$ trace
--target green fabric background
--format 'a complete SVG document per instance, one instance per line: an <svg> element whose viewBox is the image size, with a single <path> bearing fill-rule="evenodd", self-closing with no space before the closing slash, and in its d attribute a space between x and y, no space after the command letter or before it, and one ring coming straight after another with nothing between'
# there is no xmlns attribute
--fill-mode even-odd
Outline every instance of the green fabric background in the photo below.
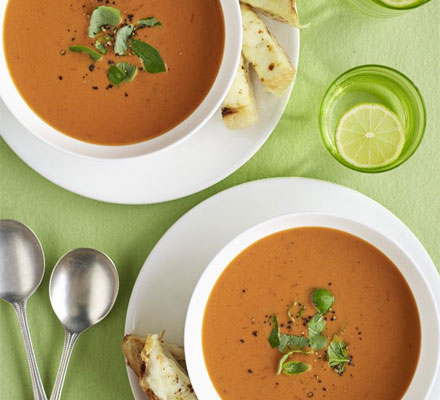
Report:
<svg viewBox="0 0 440 400"><path fill-rule="evenodd" d="M41 239L47 259L45 278L41 287L28 303L29 323L44 384L49 393L53 385L63 343L63 331L50 306L48 294L48 280L54 264L63 253L75 247L88 246L101 249L112 257L118 267L120 278L120 293L114 309L108 318L80 338L72 358L63 393L63 399L132 399L119 344L123 334L125 314L132 286L145 259L156 242L173 223L193 206L219 191L246 181L275 176L306 176L336 182L363 192L384 205L404 221L423 243L436 264L440 266L440 141L439 137L440 115L440 46L440 3L435 0L419 9L393 19L375 19L358 13L343 0L298 0L302 23L311 22L311 27L302 31L300 64L296 85L286 113L271 137L255 157L238 171L222 182L198 194L174 202L143 206L120 206L89 200L66 191L45 180L27 166L0 140L0 217L17 219L29 225ZM365 63L378 63L394 67L411 77L421 90L427 105L428 123L425 139L416 154L397 170L377 175L368 175L352 171L338 164L327 152L320 139L317 120L320 100L325 90L335 77L349 68ZM4 302L0 302L0 398L5 399L30 399L32 395L25 355L13 309Z"/></svg>

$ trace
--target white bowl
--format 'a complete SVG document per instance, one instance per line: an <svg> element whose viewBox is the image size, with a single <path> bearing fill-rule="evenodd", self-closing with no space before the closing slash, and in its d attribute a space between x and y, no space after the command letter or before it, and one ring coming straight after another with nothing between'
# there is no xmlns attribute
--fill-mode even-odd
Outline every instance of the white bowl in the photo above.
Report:
<svg viewBox="0 0 440 400"><path fill-rule="evenodd" d="M238 0L220 0L225 22L225 44L223 57L217 77L207 96L195 111L180 124L168 132L156 138L132 145L118 146L110 146L96 145L80 141L63 134L49 125L37 115L33 111L24 100L16 88L7 67L3 44L3 28L7 1L0 1L0 19L1 23L0 36L0 96L11 112L29 131L42 140L57 148L69 153L89 158L108 159L117 159L137 157L159 151L179 143L203 126L219 108L231 85L239 64L242 41L242 25L241 14Z"/></svg>
<svg viewBox="0 0 440 400"><path fill-rule="evenodd" d="M440 319L438 309L430 289L417 264L395 242L369 227L348 219L326 214L293 214L275 218L249 229L234 239L217 254L205 270L197 284L190 302L185 323L185 353L188 370L193 387L199 399L203 400L207 399L212 400L220 398L211 381L205 365L202 344L202 328L205 309L211 292L217 280L228 265L239 253L260 239L274 233L292 228L312 226L334 228L354 235L370 243L386 255L399 269L407 281L413 292L419 311L422 329L420 358L412 381L403 399L408 400L416 400L429 399L429 394L438 372L440 359Z"/></svg>

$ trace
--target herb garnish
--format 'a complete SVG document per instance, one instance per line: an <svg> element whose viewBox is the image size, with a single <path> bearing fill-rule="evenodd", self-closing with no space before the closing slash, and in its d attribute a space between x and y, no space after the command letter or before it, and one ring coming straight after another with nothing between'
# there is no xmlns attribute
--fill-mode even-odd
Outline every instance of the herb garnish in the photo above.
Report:
<svg viewBox="0 0 440 400"><path fill-rule="evenodd" d="M100 6L95 9L92 14L90 19L90 23L88 31L88 35L90 38L94 38L96 34L100 31L103 26L116 26L120 24L121 20L121 14L119 10L115 8L111 7L104 6Z"/></svg>
<svg viewBox="0 0 440 400"><path fill-rule="evenodd" d="M101 42L97 41L95 43L95 48L103 54L107 54L107 50L105 46Z"/></svg>
<svg viewBox="0 0 440 400"><path fill-rule="evenodd" d="M285 353L286 350L299 349L303 349L309 345L309 341L306 337L302 336L298 336L285 334L280 334L279 340L280 344L279 344L278 348L281 353Z"/></svg>
<svg viewBox="0 0 440 400"><path fill-rule="evenodd" d="M162 26L162 23L154 17L147 17L149 18L142 19L138 21L138 25L141 27L147 27Z"/></svg>
<svg viewBox="0 0 440 400"><path fill-rule="evenodd" d="M312 301L318 312L322 314L326 314L327 312L332 306L334 302L334 297L332 293L326 289L316 289L312 292L311 297Z"/></svg>
<svg viewBox="0 0 440 400"><path fill-rule="evenodd" d="M102 57L102 55L95 51L85 46L71 46L70 45L69 50L75 52L88 54L93 61L99 61Z"/></svg>
<svg viewBox="0 0 440 400"><path fill-rule="evenodd" d="M279 328L278 321L276 315L272 315L272 321L273 327L271 332L268 338L268 340L272 348L278 347L280 344Z"/></svg>
<svg viewBox="0 0 440 400"><path fill-rule="evenodd" d="M318 313L308 322L309 343L311 348L315 350L321 350L325 348L327 344L327 339L325 336L321 335L325 327L325 322L323 318L322 314Z"/></svg>
<svg viewBox="0 0 440 400"><path fill-rule="evenodd" d="M310 371L311 365L302 362L292 361L288 361L291 356L296 353L311 355L317 351L325 349L328 343L327 337L323 333L326 327L326 323L324 316L331 308L334 302L334 297L332 293L325 289L315 289L311 295L312 302L318 311L313 317L302 318L305 308L301 303L293 302L286 312L290 320L288 324L289 330L296 319L301 318L307 322L308 332L308 337L281 333L279 329L280 326L276 315L271 315L272 323L272 329L270 334L268 340L272 348L278 348L279 352L283 354L279 362L277 374L295 375ZM335 369L341 376L344 371L347 363L351 363L351 358L347 353L347 344L339 337L335 335L332 340L327 349L328 363L330 367ZM291 310L295 307L299 307L298 311L294 316ZM308 346L313 350L305 350Z"/></svg>
<svg viewBox="0 0 440 400"><path fill-rule="evenodd" d="M136 33L136 29L140 29L144 27L162 26L161 22L154 17L149 17L141 20L136 24L132 24L128 25L124 23L120 26L122 18L121 13L118 9L108 6L100 6L95 9L90 18L90 22L88 32L88 36L95 39L94 45L97 51L91 49L85 46L71 46L70 50L76 52L80 52L88 54L95 62L101 60L103 56L108 53L108 48L113 47L114 53L121 56L128 55L133 56L133 54L139 57L143 65L143 70L152 73L166 72L167 67L158 50L147 43L136 39L131 39ZM107 74L111 83L118 85L124 82L131 82L135 77L138 70L136 66L125 62L114 65L113 61L109 60L110 67ZM129 15L130 23L133 19L133 15Z"/></svg>
<svg viewBox="0 0 440 400"><path fill-rule="evenodd" d="M166 71L166 65L160 54L157 49L144 42L135 39L131 39L129 43L134 53L141 59L145 69L151 73L158 73Z"/></svg>
<svg viewBox="0 0 440 400"><path fill-rule="evenodd" d="M134 26L132 25L127 25L118 30L116 36L114 48L115 53L119 55L125 55L128 49L128 40L132 35L134 31Z"/></svg>
<svg viewBox="0 0 440 400"><path fill-rule="evenodd" d="M346 364L350 362L347 352L346 348L347 346L345 342L339 337L335 335L332 340L327 350L328 358L328 362L329 366L335 369L340 375L344 372Z"/></svg>
<svg viewBox="0 0 440 400"><path fill-rule="evenodd" d="M287 375L292 375L301 373L310 370L311 366L307 364L291 361L286 362L291 355L295 353L312 354L314 352L305 352L298 350L296 351L292 351L284 355L280 360L278 369L277 374L280 375L282 371Z"/></svg>
<svg viewBox="0 0 440 400"><path fill-rule="evenodd" d="M128 63L122 62L117 64L110 67L108 71L108 77L110 81L114 84L118 85L124 82L128 83L132 81L135 77L137 72L137 67Z"/></svg>
<svg viewBox="0 0 440 400"><path fill-rule="evenodd" d="M285 363L282 367L282 370L285 375L297 375L311 370L311 365L302 362L290 361Z"/></svg>

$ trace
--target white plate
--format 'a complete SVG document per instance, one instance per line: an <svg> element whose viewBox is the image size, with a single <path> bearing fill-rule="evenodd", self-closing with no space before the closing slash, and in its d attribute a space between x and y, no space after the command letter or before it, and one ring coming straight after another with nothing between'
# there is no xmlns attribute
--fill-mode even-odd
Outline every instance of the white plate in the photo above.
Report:
<svg viewBox="0 0 440 400"><path fill-rule="evenodd" d="M177 199L200 191L222 180L241 166L253 156L268 138L281 118L290 96L293 84L280 99L264 92L260 84L256 82L256 94L259 110L260 122L255 126L243 131L228 131L224 126L219 112L201 129L183 142L161 152L133 159L111 160L90 160L67 154L43 142L28 131L14 118L0 100L0 131L4 139L17 155L32 168L49 180L66 189L89 198L113 203L132 204L148 204ZM287 52L295 67L298 67L299 51L299 30L277 22L267 20L269 26Z"/></svg>
<svg viewBox="0 0 440 400"><path fill-rule="evenodd" d="M360 193L345 187L322 181L302 178L277 178L256 181L237 186L222 192L197 205L174 224L159 241L148 257L138 277L131 296L127 312L125 329L126 333L134 332L142 334L167 330L167 338L182 345L186 311L193 290L202 272L218 251L241 232L257 224L277 216L299 212L330 213L366 224L392 239L408 253L420 267L431 287L438 305L440 305L440 277L431 259L419 241L405 225L388 210L375 201ZM140 400L146 398L138 387L138 380L130 370L129 377L134 396ZM430 399L435 400L440 399L440 378L438 375Z"/></svg>

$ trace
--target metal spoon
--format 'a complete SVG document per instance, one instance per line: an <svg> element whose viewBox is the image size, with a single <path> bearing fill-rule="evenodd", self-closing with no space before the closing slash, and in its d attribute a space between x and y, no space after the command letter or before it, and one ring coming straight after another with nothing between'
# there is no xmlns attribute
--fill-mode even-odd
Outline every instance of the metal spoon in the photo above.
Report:
<svg viewBox="0 0 440 400"><path fill-rule="evenodd" d="M96 324L106 317L112 308L117 297L119 282L117 271L113 262L107 255L96 250L83 248L73 250L64 255L55 266L50 279L49 288L50 300L55 313L65 328L65 342L60 364L52 393L50 399L55 400L60 398L69 361L75 344L79 336L83 331Z"/></svg>
<svg viewBox="0 0 440 400"><path fill-rule="evenodd" d="M32 387L35 399L43 400L47 399L38 369L27 322L26 305L28 300L40 285L43 278L45 267L44 254L40 243L37 237L30 229L20 222L12 220L0 220L0 298L10 303L14 308L16 312L25 347L26 354L31 376Z"/></svg>

